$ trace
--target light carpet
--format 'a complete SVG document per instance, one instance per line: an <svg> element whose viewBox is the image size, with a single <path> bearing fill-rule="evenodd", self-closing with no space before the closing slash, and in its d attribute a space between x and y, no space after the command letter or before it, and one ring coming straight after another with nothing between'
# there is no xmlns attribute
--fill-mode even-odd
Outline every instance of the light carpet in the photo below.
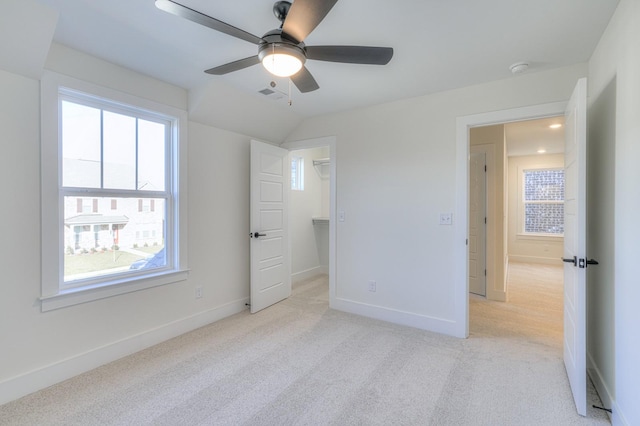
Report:
<svg viewBox="0 0 640 426"><path fill-rule="evenodd" d="M243 312L99 368L0 407L0 425L459 425L610 425L605 413L590 408L586 419L576 413L562 361L561 340L562 333L561 284L559 301L554 269L533 274L528 264L510 266L510 303L488 302L484 298L470 297L470 339L458 339L352 315L328 309L328 283L324 276L295 285L292 297L254 315ZM600 402L591 391L589 405Z"/></svg>

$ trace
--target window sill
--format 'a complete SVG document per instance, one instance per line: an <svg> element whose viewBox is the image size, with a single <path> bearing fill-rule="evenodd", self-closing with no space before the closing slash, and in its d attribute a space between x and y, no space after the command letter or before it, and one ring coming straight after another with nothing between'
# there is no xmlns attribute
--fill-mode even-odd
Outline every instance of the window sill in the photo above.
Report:
<svg viewBox="0 0 640 426"><path fill-rule="evenodd" d="M525 234L523 233L519 233L515 236L517 240L526 240L553 241L557 241L563 239L564 235L562 234L535 234L529 233Z"/></svg>
<svg viewBox="0 0 640 426"><path fill-rule="evenodd" d="M189 270L181 270L155 274L142 278L124 280L120 282L74 288L63 290L54 295L41 297L41 311L45 312L97 300L142 290L149 288L170 284L187 280Z"/></svg>

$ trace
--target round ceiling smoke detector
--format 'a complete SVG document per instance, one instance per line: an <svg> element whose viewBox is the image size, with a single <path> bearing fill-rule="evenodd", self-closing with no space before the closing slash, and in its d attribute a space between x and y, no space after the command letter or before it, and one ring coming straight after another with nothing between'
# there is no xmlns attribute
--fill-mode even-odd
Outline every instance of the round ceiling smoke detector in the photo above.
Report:
<svg viewBox="0 0 640 426"><path fill-rule="evenodd" d="M529 64L525 62L519 62L513 64L509 67L510 71L514 74L519 74L524 72L529 68Z"/></svg>

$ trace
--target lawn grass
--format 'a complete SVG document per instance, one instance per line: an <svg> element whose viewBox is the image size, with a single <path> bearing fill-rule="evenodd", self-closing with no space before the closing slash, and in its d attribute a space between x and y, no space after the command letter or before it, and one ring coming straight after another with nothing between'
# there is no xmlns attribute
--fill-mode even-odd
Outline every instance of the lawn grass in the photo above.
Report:
<svg viewBox="0 0 640 426"><path fill-rule="evenodd" d="M134 248L134 250L143 252L151 254L155 254L160 251L163 247L162 245L155 245L157 246L149 245L151 246L143 247L145 246Z"/></svg>
<svg viewBox="0 0 640 426"><path fill-rule="evenodd" d="M68 255L64 255L64 275L67 276L117 268L128 267L133 262L144 258L124 251L115 250L117 251L111 251L82 254ZM155 251L150 251L151 254L159 249L155 247Z"/></svg>

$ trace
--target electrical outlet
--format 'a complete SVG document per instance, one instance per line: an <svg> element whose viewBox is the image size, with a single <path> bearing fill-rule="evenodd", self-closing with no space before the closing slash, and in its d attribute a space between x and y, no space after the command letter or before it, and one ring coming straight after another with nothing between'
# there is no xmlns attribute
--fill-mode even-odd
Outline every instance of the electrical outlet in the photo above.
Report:
<svg viewBox="0 0 640 426"><path fill-rule="evenodd" d="M451 213L441 213L440 216L440 222L439 220L440 225L452 225L452 218L453 214Z"/></svg>
<svg viewBox="0 0 640 426"><path fill-rule="evenodd" d="M369 281L368 286L368 290L371 292L376 292L376 288L377 284L376 281Z"/></svg>
<svg viewBox="0 0 640 426"><path fill-rule="evenodd" d="M195 298L198 299L203 297L203 287L201 286L199 286L195 288Z"/></svg>

